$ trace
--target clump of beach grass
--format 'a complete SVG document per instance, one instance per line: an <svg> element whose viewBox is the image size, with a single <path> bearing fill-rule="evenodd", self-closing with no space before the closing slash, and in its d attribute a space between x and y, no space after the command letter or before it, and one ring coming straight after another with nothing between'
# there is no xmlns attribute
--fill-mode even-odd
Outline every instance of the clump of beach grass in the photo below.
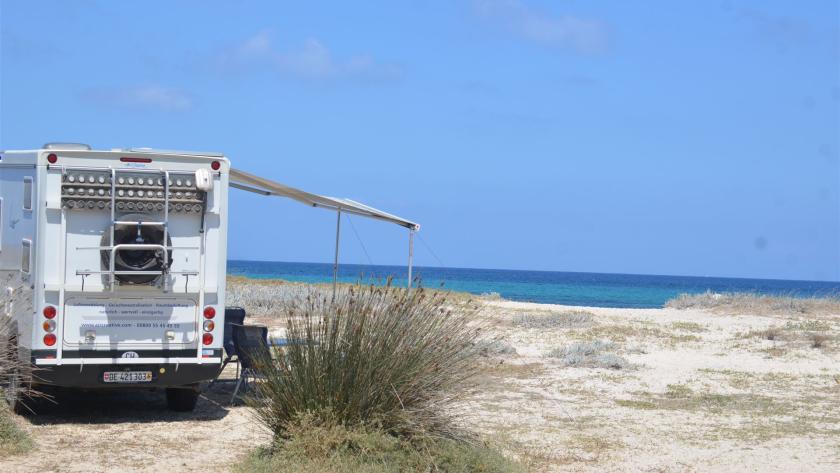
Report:
<svg viewBox="0 0 840 473"><path fill-rule="evenodd" d="M458 452L460 462L472 454L479 444L473 435L456 426L448 408L465 394L482 367L479 361L483 321L478 317L478 305L450 301L444 293L416 289L412 291L386 286L359 285L342 287L336 293L313 286L301 296L282 301L276 309L285 323L289 345L273 350L273 358L258 360L264 379L256 385L248 401L259 421L274 433L274 442L267 454L253 456L248 461L271 466L272 471L348 471L360 468L364 471L403 471L403 465L427 462L417 471L439 471L446 466L450 456ZM324 447L305 432L336 437ZM273 469L287 460L301 468ZM317 452L301 454L310 443ZM480 471L509 471L499 466Z"/></svg>
<svg viewBox="0 0 840 473"><path fill-rule="evenodd" d="M741 335L741 338L755 338L775 342L782 342L802 345L801 342L805 342L813 348L826 348L834 339L826 325L820 325L807 323L805 324L800 323L794 324L790 322L783 326L773 326L761 329L752 330ZM815 328L817 330L809 330Z"/></svg>
<svg viewBox="0 0 840 473"><path fill-rule="evenodd" d="M836 296L814 297L802 297L770 295L763 295L752 293L715 293L709 291L699 294L682 294L666 303L666 307L678 309L701 309L734 314L765 315L811 315L840 314L840 297Z"/></svg>
<svg viewBox="0 0 840 473"><path fill-rule="evenodd" d="M582 310L567 310L569 311L544 313L525 313L518 315L512 320L512 324L517 327L529 329L546 329L586 327L592 324L594 315L590 312Z"/></svg>
<svg viewBox="0 0 840 473"><path fill-rule="evenodd" d="M631 364L625 359L611 352L614 348L613 342L598 340L585 342L578 342L568 346L559 348L554 348L545 354L546 357L560 360L565 366L574 367L602 368L615 369L627 369Z"/></svg>
<svg viewBox="0 0 840 473"><path fill-rule="evenodd" d="M362 425L351 427L335 423L327 424L311 414L304 414L289 426L286 438L277 439L270 447L257 450L234 470L243 473L334 473L355 472L378 473L403 472L515 472L520 470L516 465L486 445L461 442L448 438L429 436L399 437L386 434L382 430Z"/></svg>
<svg viewBox="0 0 840 473"><path fill-rule="evenodd" d="M476 347L481 355L487 357L503 355L513 355L517 354L516 348L503 340L495 339L491 339L487 340L482 340L477 343Z"/></svg>
<svg viewBox="0 0 840 473"><path fill-rule="evenodd" d="M782 327L769 327L764 329L756 330L751 331L746 334L746 337L758 338L770 341L778 341L782 339L786 336L785 331Z"/></svg>
<svg viewBox="0 0 840 473"><path fill-rule="evenodd" d="M31 448L32 444L31 440L27 434L14 422L13 415L4 399L0 399L0 458L21 453L26 451Z"/></svg>
<svg viewBox="0 0 840 473"><path fill-rule="evenodd" d="M810 341L813 348L823 348L828 342L832 340L832 337L824 333L810 332L807 336Z"/></svg>
<svg viewBox="0 0 840 473"><path fill-rule="evenodd" d="M708 329L702 325L698 323L694 322L682 321L677 321L670 324L670 327L677 330L691 332L696 333L700 333L708 331Z"/></svg>
<svg viewBox="0 0 840 473"><path fill-rule="evenodd" d="M17 379L21 367L18 361L14 339L13 329L9 317L0 317L0 394L4 400L13 394L8 392L11 389L17 389L18 384Z"/></svg>
<svg viewBox="0 0 840 473"><path fill-rule="evenodd" d="M16 344L14 340L13 328L9 318L3 317L0 320L0 457L23 452L31 446L31 442L28 436L17 425L13 419L13 415L6 401L14 396L20 396L25 394L21 386L26 384L22 382L27 372L26 367L19 361Z"/></svg>

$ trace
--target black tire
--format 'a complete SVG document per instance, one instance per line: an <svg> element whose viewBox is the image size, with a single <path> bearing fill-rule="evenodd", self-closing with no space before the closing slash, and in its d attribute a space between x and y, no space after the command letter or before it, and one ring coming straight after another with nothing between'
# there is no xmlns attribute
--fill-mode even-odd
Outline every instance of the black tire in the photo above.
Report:
<svg viewBox="0 0 840 473"><path fill-rule="evenodd" d="M170 410L178 412L192 412L195 408L200 394L198 390L191 387L185 388L167 388L166 391L167 405Z"/></svg>
<svg viewBox="0 0 840 473"><path fill-rule="evenodd" d="M168 261L164 261L163 250L124 250L117 253L114 264L117 271L161 271L171 266L173 261L172 252L168 252ZM171 237L167 237L166 242L163 241L165 233L163 227L151 226L141 226L138 232L138 227L129 225L119 225L114 228L114 244L131 244L135 243L158 244L172 247ZM141 285L152 283L160 277L159 275L140 275L123 274L115 276L122 284ZM150 216L142 214L129 214L121 217L122 220L131 221L148 221ZM103 270L108 270L110 266L110 251L102 250L100 256ZM108 246L110 242L110 229L102 233L101 246Z"/></svg>

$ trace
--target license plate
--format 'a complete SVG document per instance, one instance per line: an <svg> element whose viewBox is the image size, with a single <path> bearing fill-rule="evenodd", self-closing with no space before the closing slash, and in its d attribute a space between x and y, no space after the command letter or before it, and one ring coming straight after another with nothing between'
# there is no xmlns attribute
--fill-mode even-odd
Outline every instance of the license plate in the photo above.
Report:
<svg viewBox="0 0 840 473"><path fill-rule="evenodd" d="M103 377L103 381L106 383L146 383L152 381L152 371L121 371L119 372L104 372Z"/></svg>

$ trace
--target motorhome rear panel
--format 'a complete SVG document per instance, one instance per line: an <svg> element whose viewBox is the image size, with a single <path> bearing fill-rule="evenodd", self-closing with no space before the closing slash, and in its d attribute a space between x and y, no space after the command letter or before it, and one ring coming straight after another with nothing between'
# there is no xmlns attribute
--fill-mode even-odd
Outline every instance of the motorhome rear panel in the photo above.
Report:
<svg viewBox="0 0 840 473"><path fill-rule="evenodd" d="M73 387L186 386L216 377L222 358L227 222L228 160L220 154L142 149L93 150L79 145L51 145L37 150L0 152L0 287L3 291L2 315L15 323L20 356L38 366L37 382Z"/></svg>

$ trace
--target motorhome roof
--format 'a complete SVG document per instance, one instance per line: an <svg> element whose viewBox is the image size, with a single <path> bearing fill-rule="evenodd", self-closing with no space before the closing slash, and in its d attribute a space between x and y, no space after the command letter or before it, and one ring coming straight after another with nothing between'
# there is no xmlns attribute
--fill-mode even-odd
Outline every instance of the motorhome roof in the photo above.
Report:
<svg viewBox="0 0 840 473"><path fill-rule="evenodd" d="M143 147L136 147L132 148L115 148L110 151L117 151L139 153L152 153L156 154L179 155L197 156L218 157L224 157L224 154L219 152L205 151L170 150L164 149L158 149Z"/></svg>
<svg viewBox="0 0 840 473"><path fill-rule="evenodd" d="M81 143L50 142L43 145L42 149L53 150L91 150L91 146L87 144Z"/></svg>
<svg viewBox="0 0 840 473"><path fill-rule="evenodd" d="M146 154L193 156L216 158L225 158L224 154L219 152L207 151L172 150L164 149L157 149L146 147L117 148L107 149L93 149L89 145L80 143L46 143L40 149L28 150L0 150L0 153L17 152L35 152L43 150L58 151L104 152Z"/></svg>

